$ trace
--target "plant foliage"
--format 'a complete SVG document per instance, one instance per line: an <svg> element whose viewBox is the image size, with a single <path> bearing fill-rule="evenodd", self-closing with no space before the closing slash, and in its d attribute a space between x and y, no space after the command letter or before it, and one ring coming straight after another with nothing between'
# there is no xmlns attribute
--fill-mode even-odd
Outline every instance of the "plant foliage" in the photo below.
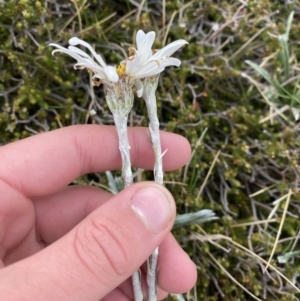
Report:
<svg viewBox="0 0 300 301"><path fill-rule="evenodd" d="M174 234L198 267L198 282L196 287L184 297L188 300L279 300L286 301L299 299L299 240L300 234L299 151L300 147L298 118L299 102L299 53L300 12L297 1L250 0L156 1L107 1L9 0L0 2L0 145L39 133L74 124L91 123L112 124L113 120L105 103L102 88L92 88L89 73L72 70L73 61L63 55L53 58L48 44L52 42L66 45L70 37L77 36L91 43L106 60L117 64L126 56L120 45L125 49L130 46L137 30L141 28L146 32L152 30L157 32L156 48L161 48L165 43L183 38L190 44L176 54L182 61L181 67L166 70L160 79L157 97L160 120L163 129L183 134L192 144L193 155L188 165L180 171L166 173L166 184L177 201L178 214L191 213L204 209L214 210L219 219L199 225L192 225L175 229ZM132 126L147 126L145 104L137 98L131 118ZM107 186L113 178L95 174L80 178L75 183ZM153 173L144 171L141 175L143 179L151 179ZM97 115L90 115L91 109L97 109Z"/></svg>

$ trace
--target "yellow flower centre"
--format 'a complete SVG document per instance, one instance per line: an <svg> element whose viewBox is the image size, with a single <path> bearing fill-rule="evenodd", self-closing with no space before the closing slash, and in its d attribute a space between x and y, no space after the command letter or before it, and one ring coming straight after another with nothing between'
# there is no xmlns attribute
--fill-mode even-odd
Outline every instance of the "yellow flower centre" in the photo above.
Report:
<svg viewBox="0 0 300 301"><path fill-rule="evenodd" d="M126 65L123 61L121 64L116 67L117 75L118 73L119 77L123 77L122 76L126 75Z"/></svg>

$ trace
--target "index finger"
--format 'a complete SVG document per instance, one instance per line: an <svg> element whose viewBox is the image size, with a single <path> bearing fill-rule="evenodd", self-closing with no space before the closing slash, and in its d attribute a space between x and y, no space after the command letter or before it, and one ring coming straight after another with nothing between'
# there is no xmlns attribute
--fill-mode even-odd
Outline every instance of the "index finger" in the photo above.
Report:
<svg viewBox="0 0 300 301"><path fill-rule="evenodd" d="M0 150L0 159L2 162L0 170L0 179L18 190L28 197L40 196L56 192L78 177L87 173L111 170L120 169L122 164L118 146L118 139L115 127L111 126L89 125L76 125L33 136L1 147ZM148 169L153 169L154 161L154 156L148 133L146 128L135 127L128 129L129 142L131 146L130 154L133 166ZM179 168L185 164L189 158L190 154L190 146L186 139L178 135L161 131L161 136L162 150L168 149L163 158L163 162L164 170L171 170Z"/></svg>

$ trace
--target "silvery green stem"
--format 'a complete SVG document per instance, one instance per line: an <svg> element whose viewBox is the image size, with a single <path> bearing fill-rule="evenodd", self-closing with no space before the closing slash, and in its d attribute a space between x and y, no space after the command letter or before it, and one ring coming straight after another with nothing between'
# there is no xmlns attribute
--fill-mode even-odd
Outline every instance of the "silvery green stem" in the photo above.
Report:
<svg viewBox="0 0 300 301"><path fill-rule="evenodd" d="M156 100L155 92L158 84L158 80L159 76L154 76L152 77L146 77L144 80L144 86L143 97L146 103L149 119L149 126L150 136L155 157L154 174L155 181L163 186L163 176L162 155L160 139L159 128L159 123L157 115L157 111ZM159 248L156 248L150 257L148 261L147 277L148 291L148 301L157 301L157 278L158 264Z"/></svg>
<svg viewBox="0 0 300 301"><path fill-rule="evenodd" d="M122 162L122 174L124 181L125 188L129 187L133 183L133 179L131 167L130 152L130 147L127 132L127 128L128 114L123 114L120 112L116 112L118 113L113 113L115 123L118 135L119 141L119 149L121 154ZM141 284L140 269L132 274L132 280L134 295L134 301L143 301L143 294Z"/></svg>
<svg viewBox="0 0 300 301"><path fill-rule="evenodd" d="M125 188L129 186L133 183L133 179L131 167L130 152L130 147L128 139L127 128L128 115L133 105L133 101L134 97L132 89L132 84L128 78L121 78L117 83L111 82L105 83L106 100L109 107L113 115L117 131L119 142L119 148L122 160L122 173Z"/></svg>
<svg viewBox="0 0 300 301"><path fill-rule="evenodd" d="M147 276L148 294L148 301L157 301L157 280L158 264L159 248L157 247L154 251L149 258L147 262Z"/></svg>
<svg viewBox="0 0 300 301"><path fill-rule="evenodd" d="M125 188L129 187L133 182L132 170L131 169L130 151L130 147L128 139L127 128L128 115L127 114L123 114L123 112L116 112L118 113L113 113L114 120L116 127L118 135L119 143L119 148L122 160L122 175L124 182L124 184Z"/></svg>
<svg viewBox="0 0 300 301"><path fill-rule="evenodd" d="M157 87L158 81L159 76L152 76L154 77L145 78L144 83L144 88L143 97L146 103L149 119L149 126L150 136L155 157L154 174L155 182L159 183L159 184L163 185L163 176L162 155L160 139L159 125L159 121L157 115L157 109L155 92Z"/></svg>
<svg viewBox="0 0 300 301"><path fill-rule="evenodd" d="M132 90L132 84L127 78L123 78L116 83L109 83L105 84L106 92L106 99L109 107L113 115L117 131L119 142L119 148L122 160L122 175L124 180L124 184L125 188L130 186L133 182L132 170L131 169L130 151L130 147L128 139L127 129L128 115L132 107L133 103L134 96ZM137 270L132 276L132 281L135 301L143 301L143 295L141 283L140 270Z"/></svg>

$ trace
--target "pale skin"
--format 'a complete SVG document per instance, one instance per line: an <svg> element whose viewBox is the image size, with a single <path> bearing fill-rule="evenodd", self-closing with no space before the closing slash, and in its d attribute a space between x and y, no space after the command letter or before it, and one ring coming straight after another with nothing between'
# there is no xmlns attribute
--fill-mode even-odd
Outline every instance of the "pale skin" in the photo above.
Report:
<svg viewBox="0 0 300 301"><path fill-rule="evenodd" d="M159 289L158 298L166 298L167 292L182 293L192 288L196 280L196 269L194 264L180 247L170 232L176 216L174 200L166 188L152 182L136 183L115 196L97 187L85 186L68 186L72 181L84 174L121 168L117 134L114 127L94 125L78 125L38 135L0 147L0 300L13 301L37 300L42 301L83 301L114 300L126 301L133 300L132 287L130 277L146 260L156 247L160 246L158 285ZM190 156L190 146L184 137L161 131L162 150L169 149L162 160L165 171L178 169L186 163ZM153 169L154 157L149 137L146 128L129 128L128 134L131 147L131 158L133 166L148 169ZM164 220L159 220L159 230L152 231L131 207L132 201L142 191L147 203L154 199L167 205L169 210Z"/></svg>

